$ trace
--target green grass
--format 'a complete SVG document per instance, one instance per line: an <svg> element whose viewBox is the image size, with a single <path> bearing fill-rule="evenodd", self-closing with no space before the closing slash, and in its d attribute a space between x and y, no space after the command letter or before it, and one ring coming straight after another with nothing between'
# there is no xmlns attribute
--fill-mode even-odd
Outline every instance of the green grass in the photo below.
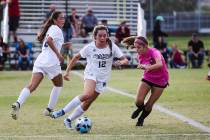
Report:
<svg viewBox="0 0 210 140"><path fill-rule="evenodd" d="M43 109L47 106L50 92L52 87L52 83L46 77L39 87L21 108L20 117L17 121L11 119L10 114L10 106L17 98L21 89L27 84L31 76L31 72L14 72L0 72L0 115L0 140L33 140L37 139L50 140L61 140L72 139L78 140L82 139L89 140L116 140L120 139L125 140L134 140L138 139L145 140L174 140L178 139L189 140L196 140L200 139L205 140L210 140L210 136L200 130L173 117L155 110L151 114L145 121L145 124L143 128L136 128L135 125L136 120L131 120L130 115L134 108L134 99L124 96L112 93L108 91L100 96L99 97L85 114L93 120L93 126L90 133L83 135L80 134L75 131L66 130L63 125L63 121L64 117L54 120L44 116L42 114ZM206 68L202 69L193 69L170 70L170 86L165 91L157 103L173 111L180 113L185 116L193 119L209 127L210 127L210 96L209 81L204 80L209 69ZM135 96L138 83L142 75L142 71L134 69L130 69L126 70L113 70L108 86L124 91ZM65 105L75 96L82 93L83 87L83 80L77 76L72 74L72 80L69 82L64 81L64 87L60 96L56 109L63 107Z"/></svg>

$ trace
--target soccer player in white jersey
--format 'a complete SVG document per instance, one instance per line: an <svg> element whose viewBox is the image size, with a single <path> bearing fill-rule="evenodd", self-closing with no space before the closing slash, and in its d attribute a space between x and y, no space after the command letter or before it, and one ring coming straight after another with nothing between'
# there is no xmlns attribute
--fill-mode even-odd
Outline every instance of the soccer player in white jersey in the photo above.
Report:
<svg viewBox="0 0 210 140"><path fill-rule="evenodd" d="M62 109L58 111L53 112L51 115L52 118L57 118L61 116L75 108L76 108L73 113L69 115L65 120L64 118L64 124L68 129L72 129L71 122L73 121L84 113L98 96L100 93L104 91L107 83L107 81L110 75L112 67L114 57L118 58L120 59L113 63L117 64L115 65L126 65L128 62L127 58L123 55L122 51L113 43L111 41L108 36L108 28L102 25L99 25L94 28L93 35L94 40L89 44L84 47L84 48L80 50L80 52L75 55L68 65L66 72L64 76L64 79L68 81L70 77L70 72L75 63L82 57L82 58L86 58L87 62L87 64L84 73L84 89L83 94L77 96L72 100Z"/></svg>
<svg viewBox="0 0 210 140"><path fill-rule="evenodd" d="M42 51L37 58L34 64L31 81L30 82L20 93L19 97L16 102L12 104L12 113L11 111L12 118L16 120L18 117L19 110L22 105L32 92L37 88L44 77L44 75L47 75L52 82L54 86L51 92L51 93L48 106L44 111L44 115L49 116L56 104L58 96L61 91L63 84L62 73L61 69L60 62L63 62L64 59L60 52L64 40L63 38L63 34L61 29L63 26L65 21L63 12L55 11L51 16L44 26L43 30L42 30L38 36L38 40L43 43L42 47Z"/></svg>

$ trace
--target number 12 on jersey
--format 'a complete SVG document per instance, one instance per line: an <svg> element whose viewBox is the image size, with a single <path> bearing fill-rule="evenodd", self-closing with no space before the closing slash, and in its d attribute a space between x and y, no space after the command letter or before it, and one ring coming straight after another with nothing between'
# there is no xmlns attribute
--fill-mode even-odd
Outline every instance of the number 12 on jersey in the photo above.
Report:
<svg viewBox="0 0 210 140"><path fill-rule="evenodd" d="M106 61L99 61L99 68L104 67L106 67Z"/></svg>

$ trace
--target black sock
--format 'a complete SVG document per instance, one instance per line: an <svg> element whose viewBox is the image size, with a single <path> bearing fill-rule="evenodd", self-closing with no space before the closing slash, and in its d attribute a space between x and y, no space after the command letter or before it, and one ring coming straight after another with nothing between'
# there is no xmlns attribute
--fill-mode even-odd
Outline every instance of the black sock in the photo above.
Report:
<svg viewBox="0 0 210 140"><path fill-rule="evenodd" d="M69 122L71 122L71 120L69 118L65 119Z"/></svg>
<svg viewBox="0 0 210 140"><path fill-rule="evenodd" d="M65 112L62 108L62 114L65 115Z"/></svg>
<svg viewBox="0 0 210 140"><path fill-rule="evenodd" d="M144 108L144 103L140 105L135 104L137 105L135 106L137 106L139 110L143 110Z"/></svg>
<svg viewBox="0 0 210 140"><path fill-rule="evenodd" d="M144 108L142 113L138 120L143 120L152 112L150 111L146 111L145 108Z"/></svg>
<svg viewBox="0 0 210 140"><path fill-rule="evenodd" d="M53 109L51 109L47 107L46 109L50 112L52 112Z"/></svg>
<svg viewBox="0 0 210 140"><path fill-rule="evenodd" d="M20 109L20 103L17 101L16 103L17 103L19 107Z"/></svg>

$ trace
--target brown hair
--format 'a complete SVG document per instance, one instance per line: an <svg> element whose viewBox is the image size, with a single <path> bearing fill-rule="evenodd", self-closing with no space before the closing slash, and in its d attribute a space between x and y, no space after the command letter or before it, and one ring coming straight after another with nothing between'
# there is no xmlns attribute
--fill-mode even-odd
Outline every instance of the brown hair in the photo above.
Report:
<svg viewBox="0 0 210 140"><path fill-rule="evenodd" d="M137 36L135 40L140 40L141 41L146 45L148 45L148 42L146 38L142 36L138 36L138 38Z"/></svg>
<svg viewBox="0 0 210 140"><path fill-rule="evenodd" d="M95 40L96 35L97 35L99 30L105 30L107 34L107 37L108 35L108 28L106 26L102 25L99 25L95 26L95 27L93 31L93 36ZM112 55L112 42L109 38L109 36L107 39L107 43L108 43L111 51L110 54L111 57Z"/></svg>
<svg viewBox="0 0 210 140"><path fill-rule="evenodd" d="M52 20L56 20L62 12L58 11L53 12L52 14L45 24L42 31L41 32L37 37L38 41L43 42L45 36L47 31L48 31L49 27L54 24L54 21Z"/></svg>
<svg viewBox="0 0 210 140"><path fill-rule="evenodd" d="M22 40L24 39L19 38L18 45L19 43L19 47L25 47L26 46L24 41Z"/></svg>

